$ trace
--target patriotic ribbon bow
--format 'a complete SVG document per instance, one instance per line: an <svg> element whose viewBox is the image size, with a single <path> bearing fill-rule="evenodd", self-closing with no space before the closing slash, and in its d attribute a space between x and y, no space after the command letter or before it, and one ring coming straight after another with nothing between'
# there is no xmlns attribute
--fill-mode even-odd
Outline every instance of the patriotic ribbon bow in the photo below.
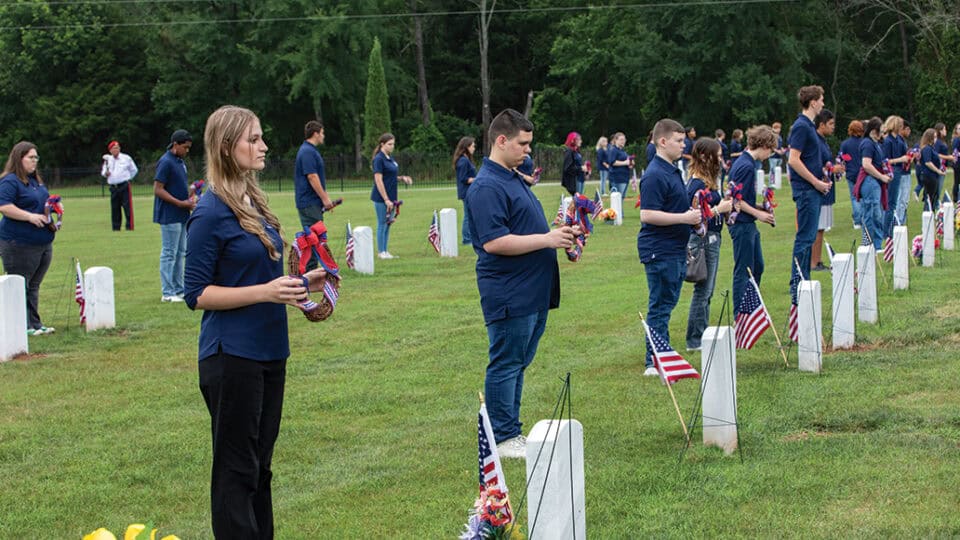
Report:
<svg viewBox="0 0 960 540"><path fill-rule="evenodd" d="M581 233L575 239L574 245L566 250L568 260L575 262L580 260L584 246L593 229L589 216L596 211L596 206L595 202L578 193L574 195L573 200L567 209L565 216L565 225L572 226L579 226Z"/></svg>
<svg viewBox="0 0 960 540"><path fill-rule="evenodd" d="M387 212L386 221L386 225L389 226L393 224L400 215L400 208L403 203L403 200L394 200L393 203L393 208Z"/></svg>
<svg viewBox="0 0 960 540"><path fill-rule="evenodd" d="M542 167L537 167L534 171L532 177L533 181L533 185L539 183L541 177L542 171Z"/></svg>
<svg viewBox="0 0 960 540"><path fill-rule="evenodd" d="M202 178L192 183L192 187L195 195L198 199L202 195L205 186L205 182Z"/></svg>
<svg viewBox="0 0 960 540"><path fill-rule="evenodd" d="M885 158L882 163L881 172L886 175L892 175L892 168L889 162L889 158Z"/></svg>
<svg viewBox="0 0 960 540"><path fill-rule="evenodd" d="M586 168L586 174L587 176L591 175L592 171L592 165L591 163L588 159L584 164Z"/></svg>
<svg viewBox="0 0 960 540"><path fill-rule="evenodd" d="M51 194L48 198L44 206L44 210L48 220L48 226L55 230L59 230L62 226L62 222L64 211L61 195ZM51 218L55 214L57 218L56 222Z"/></svg>
<svg viewBox="0 0 960 540"><path fill-rule="evenodd" d="M707 224L709 220L714 218L715 215L711 208L709 203L710 191L706 189L702 189L697 192L695 201L696 207L700 210L701 216L700 224L696 226L695 232L700 236L705 236L707 229Z"/></svg>
<svg viewBox="0 0 960 540"><path fill-rule="evenodd" d="M775 191L769 187L764 190L764 195L763 209L767 212L772 213L778 204L775 200Z"/></svg>
<svg viewBox="0 0 960 540"><path fill-rule="evenodd" d="M902 165L904 171L909 173L910 167L912 162L916 160L920 154L919 146L916 146L907 151L907 155L908 159Z"/></svg>
<svg viewBox="0 0 960 540"><path fill-rule="evenodd" d="M736 184L729 182L726 197L731 198L735 201L743 201L743 196L742 191L743 187L742 183ZM733 225L736 221L739 211L734 209L730 213L727 219L727 225Z"/></svg>
<svg viewBox="0 0 960 540"><path fill-rule="evenodd" d="M295 250L299 259L299 272L302 274L306 272L306 265L314 254L319 258L320 264L328 274L340 279L339 269L330 252L327 242L327 229L321 220L313 225L296 234L295 243Z"/></svg>

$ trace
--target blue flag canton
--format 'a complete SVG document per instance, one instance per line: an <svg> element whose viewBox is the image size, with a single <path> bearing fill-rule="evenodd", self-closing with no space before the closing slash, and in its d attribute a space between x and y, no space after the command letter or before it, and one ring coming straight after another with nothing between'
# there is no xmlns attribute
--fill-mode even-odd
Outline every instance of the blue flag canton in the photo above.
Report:
<svg viewBox="0 0 960 540"><path fill-rule="evenodd" d="M485 461L490 458L492 454L490 443L486 435L483 423L483 416L478 414L478 479L481 486L485 484Z"/></svg>
<svg viewBox="0 0 960 540"><path fill-rule="evenodd" d="M748 281L743 297L737 310L737 318L741 314L746 314L748 315L754 312L761 304L760 298L756 288L752 282Z"/></svg>

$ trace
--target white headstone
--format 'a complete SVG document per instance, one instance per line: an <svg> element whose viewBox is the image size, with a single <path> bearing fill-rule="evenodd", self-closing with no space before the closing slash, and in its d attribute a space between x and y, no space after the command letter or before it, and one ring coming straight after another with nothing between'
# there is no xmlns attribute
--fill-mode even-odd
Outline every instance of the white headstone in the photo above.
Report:
<svg viewBox="0 0 960 540"><path fill-rule="evenodd" d="M857 263L858 273L857 280L858 302L858 318L861 322L870 323L876 323L878 319L876 285L876 258L873 246L860 246L857 250Z"/></svg>
<svg viewBox="0 0 960 540"><path fill-rule="evenodd" d="M457 257L459 243L457 213L455 209L449 208L444 208L439 213L439 229L441 249L439 254L444 257Z"/></svg>
<svg viewBox="0 0 960 540"><path fill-rule="evenodd" d="M757 191L758 193L762 193L762 189L766 186L764 172L762 168L758 168L755 173L755 179Z"/></svg>
<svg viewBox="0 0 960 540"><path fill-rule="evenodd" d="M922 265L926 267L933 267L935 259L935 228L934 213L930 211L924 211L922 214L922 240L923 244L922 253Z"/></svg>
<svg viewBox="0 0 960 540"><path fill-rule="evenodd" d="M773 169L773 174L772 187L775 189L781 189L783 180L783 168L778 166Z"/></svg>
<svg viewBox="0 0 960 540"><path fill-rule="evenodd" d="M612 192L610 196L610 208L612 208L616 214L614 222L615 225L622 225L623 203L623 197L621 193L617 192Z"/></svg>
<svg viewBox="0 0 960 540"><path fill-rule="evenodd" d="M701 356L702 360L701 375L702 399L702 433L704 446L719 446L728 456L736 450L738 438L737 431L736 360L733 329L728 326L721 327L711 326L706 329L702 336Z"/></svg>
<svg viewBox="0 0 960 540"><path fill-rule="evenodd" d="M852 255L848 253L835 254L832 260L832 291L833 335L832 340L834 349L844 349L853 347L855 343L855 309L854 276L855 272Z"/></svg>
<svg viewBox="0 0 960 540"><path fill-rule="evenodd" d="M86 327L87 331L115 327L114 273L110 267L89 267L84 273L84 286Z"/></svg>
<svg viewBox="0 0 960 540"><path fill-rule="evenodd" d="M943 213L943 249L948 250L954 250L955 230L955 208L953 202L943 202L941 206Z"/></svg>
<svg viewBox="0 0 960 540"><path fill-rule="evenodd" d="M547 540L576 538L586 539L583 442L583 428L578 420L540 420L533 428L527 438L526 455L527 497L528 511L527 528L530 540Z"/></svg>
<svg viewBox="0 0 960 540"><path fill-rule="evenodd" d="M821 289L819 281L803 280L800 284L798 294L798 370L819 373L822 366L822 316Z"/></svg>
<svg viewBox="0 0 960 540"><path fill-rule="evenodd" d="M366 226L361 226L353 229L353 236L355 244L354 258L356 271L363 274L374 274L374 245L372 229Z"/></svg>
<svg viewBox="0 0 960 540"><path fill-rule="evenodd" d="M0 362L5 362L18 355L28 352L26 297L26 283L23 276L9 274L0 276Z"/></svg>
<svg viewBox="0 0 960 540"><path fill-rule="evenodd" d="M908 289L909 285L909 266L910 248L908 231L906 226L895 226L893 232L893 286L894 290Z"/></svg>

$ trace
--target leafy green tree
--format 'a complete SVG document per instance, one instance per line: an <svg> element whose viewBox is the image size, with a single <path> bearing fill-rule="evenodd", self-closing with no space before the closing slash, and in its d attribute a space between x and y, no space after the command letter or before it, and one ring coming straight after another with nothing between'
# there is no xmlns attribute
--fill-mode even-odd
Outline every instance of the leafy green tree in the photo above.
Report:
<svg viewBox="0 0 960 540"><path fill-rule="evenodd" d="M366 90L364 113L364 147L369 150L375 147L378 139L383 133L391 131L391 118L389 104L389 99L381 52L381 46L379 38L375 38L368 58L368 74Z"/></svg>

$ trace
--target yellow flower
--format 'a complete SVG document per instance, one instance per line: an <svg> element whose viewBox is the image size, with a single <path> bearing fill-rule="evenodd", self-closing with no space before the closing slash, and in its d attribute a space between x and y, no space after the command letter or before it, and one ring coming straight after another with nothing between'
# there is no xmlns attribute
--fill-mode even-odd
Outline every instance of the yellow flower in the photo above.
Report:
<svg viewBox="0 0 960 540"><path fill-rule="evenodd" d="M84 536L82 540L116 540L116 537L108 530L104 528L100 528Z"/></svg>
<svg viewBox="0 0 960 540"><path fill-rule="evenodd" d="M164 537L160 540L180 540L180 538L174 535L169 535Z"/></svg>
<svg viewBox="0 0 960 540"><path fill-rule="evenodd" d="M145 525L141 524L132 524L128 526L124 535L124 540L136 540L137 536L145 529ZM156 540L157 529L152 529L149 540Z"/></svg>

